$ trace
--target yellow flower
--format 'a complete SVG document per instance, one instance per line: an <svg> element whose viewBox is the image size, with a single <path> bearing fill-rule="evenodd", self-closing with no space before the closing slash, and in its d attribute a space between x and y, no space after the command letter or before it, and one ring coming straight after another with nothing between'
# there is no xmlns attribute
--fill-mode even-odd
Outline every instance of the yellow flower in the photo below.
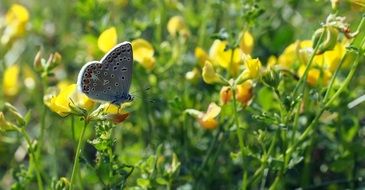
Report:
<svg viewBox="0 0 365 190"><path fill-rule="evenodd" d="M329 71L334 72L344 55L346 50L345 51L345 47L343 43L337 43L333 50L326 51L323 55L324 59L324 64Z"/></svg>
<svg viewBox="0 0 365 190"><path fill-rule="evenodd" d="M70 105L74 107L78 107L84 109L89 110L94 106L94 102L90 99L84 94L79 92L76 88L76 84L72 84L67 86L63 86L60 90L59 94L55 96L51 94L51 95L47 96L47 94L44 98L44 103L54 112L55 112L61 116L65 116L71 113L72 111Z"/></svg>
<svg viewBox="0 0 365 190"><path fill-rule="evenodd" d="M198 63L203 67L205 63L205 62L209 60L209 56L202 48L198 47L196 47L195 50L195 56L198 60Z"/></svg>
<svg viewBox="0 0 365 190"><path fill-rule="evenodd" d="M208 61L207 60L203 68L202 75L204 82L206 82L208 84L212 84L217 82L221 82L221 80L219 76L215 71L213 65Z"/></svg>
<svg viewBox="0 0 365 190"><path fill-rule="evenodd" d="M6 27L2 37L0 41L4 44L6 44L14 37L15 37L23 35L25 31L25 27L29 19L29 14L27 9L23 6L19 4L13 4L10 8L6 14L5 19L5 23Z"/></svg>
<svg viewBox="0 0 365 190"><path fill-rule="evenodd" d="M248 80L243 83L239 85L237 85L236 90L236 97L237 101L239 101L243 106L247 106L249 103L252 97L253 93L253 85L251 80Z"/></svg>
<svg viewBox="0 0 365 190"><path fill-rule="evenodd" d="M10 8L6 14L5 19L6 24L9 25L18 24L22 24L26 23L29 19L29 14L27 9L23 6L19 4L13 4Z"/></svg>
<svg viewBox="0 0 365 190"><path fill-rule="evenodd" d="M231 87L229 86L223 86L220 91L220 100L223 105L227 104L231 99L232 98L232 94Z"/></svg>
<svg viewBox="0 0 365 190"><path fill-rule="evenodd" d="M105 53L107 52L114 47L117 43L117 32L115 27L110 27L101 33L98 39L98 45L99 49Z"/></svg>
<svg viewBox="0 0 365 190"><path fill-rule="evenodd" d="M254 43L254 39L252 35L247 31L241 33L242 36L240 42L240 44L239 44L242 51L247 54L251 54L253 49Z"/></svg>
<svg viewBox="0 0 365 190"><path fill-rule="evenodd" d="M267 63L267 68L271 68L275 66L276 65L278 60L277 60L276 56L272 55L268 58Z"/></svg>
<svg viewBox="0 0 365 190"><path fill-rule="evenodd" d="M248 54L245 59L245 64L246 68L245 69L240 75L237 79L237 84L241 84L240 83L245 81L249 79L254 79L258 78L261 72L261 63L259 59L258 58L254 59L252 59Z"/></svg>
<svg viewBox="0 0 365 190"><path fill-rule="evenodd" d="M151 44L147 41L143 39L139 38L139 39L134 40L131 42L133 49L133 55L134 59L138 62L144 67L149 70L153 69L155 65L154 50Z"/></svg>
<svg viewBox="0 0 365 190"><path fill-rule="evenodd" d="M322 82L319 84L326 85L327 85L332 75L333 74L329 71L327 70L323 70L321 73L321 70L317 68L310 68L307 75L307 81L311 86L315 86L319 83L317 82ZM305 71L306 66L305 65L301 65L298 71L298 75L301 77L302 77Z"/></svg>
<svg viewBox="0 0 365 190"><path fill-rule="evenodd" d="M228 43L227 41L215 40L212 45L209 52L209 56L213 63L213 64L218 65L228 70L229 70L232 75L236 75L238 72L239 67L241 62L242 62L241 58L243 54L242 50L240 48L230 49L225 51L225 49Z"/></svg>
<svg viewBox="0 0 365 190"><path fill-rule="evenodd" d="M19 79L18 81L20 69L19 65L15 64L6 69L4 73L3 80L3 87L4 95L7 96L14 96L18 93L19 89Z"/></svg>
<svg viewBox="0 0 365 190"><path fill-rule="evenodd" d="M188 27L187 27L183 17L179 16L174 16L170 18L167 25L167 29L170 35L174 37L176 37L178 34L184 37L188 37L190 34Z"/></svg>
<svg viewBox="0 0 365 190"><path fill-rule="evenodd" d="M186 112L196 118L201 126L206 129L213 129L217 127L218 126L218 122L216 119L216 118L219 114L221 110L221 107L220 107L213 102L211 103L210 103L206 112L202 112L194 109L189 109L185 110Z"/></svg>

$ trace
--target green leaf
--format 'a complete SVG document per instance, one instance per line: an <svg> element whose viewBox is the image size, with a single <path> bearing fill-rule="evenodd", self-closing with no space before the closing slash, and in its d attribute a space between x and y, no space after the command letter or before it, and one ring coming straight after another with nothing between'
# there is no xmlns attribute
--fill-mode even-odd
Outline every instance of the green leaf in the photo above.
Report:
<svg viewBox="0 0 365 190"><path fill-rule="evenodd" d="M137 180L137 184L141 187L145 189L149 188L150 186L150 180L149 179L139 178Z"/></svg>
<svg viewBox="0 0 365 190"><path fill-rule="evenodd" d="M161 177L158 177L156 180L157 183L161 185L168 185L169 183L167 180Z"/></svg>
<svg viewBox="0 0 365 190"><path fill-rule="evenodd" d="M258 99L257 97L258 102L260 105L265 111L270 109L271 108L272 108L274 100L272 91L268 88L266 87L264 87L260 89L258 93Z"/></svg>

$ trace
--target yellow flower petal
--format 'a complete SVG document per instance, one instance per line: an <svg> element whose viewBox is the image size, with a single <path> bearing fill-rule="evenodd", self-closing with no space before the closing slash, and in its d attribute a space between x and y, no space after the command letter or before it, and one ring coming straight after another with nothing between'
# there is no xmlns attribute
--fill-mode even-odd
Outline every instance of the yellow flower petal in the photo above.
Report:
<svg viewBox="0 0 365 190"><path fill-rule="evenodd" d="M277 60L276 56L272 55L268 58L267 63L267 65L268 69L273 67L277 64L278 60Z"/></svg>
<svg viewBox="0 0 365 190"><path fill-rule="evenodd" d="M210 59L209 58L208 54L202 49L203 48L198 47L196 48L195 49L195 56L198 60L198 63L202 66L204 66L205 62Z"/></svg>
<svg viewBox="0 0 365 190"><path fill-rule="evenodd" d="M19 80L18 82L19 74L20 70L19 65L15 64L6 69L4 72L3 85L4 95L9 96L14 96L18 93L19 89Z"/></svg>
<svg viewBox="0 0 365 190"><path fill-rule="evenodd" d="M203 121L214 118L218 116L221 110L221 107L216 104L213 102L209 104L207 111L202 118Z"/></svg>
<svg viewBox="0 0 365 190"><path fill-rule="evenodd" d="M70 105L82 108L87 110L91 109L94 105L94 101L93 101L85 95L77 91L76 84L73 84L65 86L60 84L61 88L59 94L55 96L55 95L50 94L50 95L44 97L44 103L54 112L62 116L64 116L68 115L71 111Z"/></svg>
<svg viewBox="0 0 365 190"><path fill-rule="evenodd" d="M167 25L167 29L170 35L174 37L178 34L180 34L184 36L188 36L189 35L189 31L186 25L183 17L179 16L174 16L170 18Z"/></svg>
<svg viewBox="0 0 365 190"><path fill-rule="evenodd" d="M324 57L324 64L328 69L329 71L334 72L337 67L340 61L344 55L345 49L344 45L341 43L337 43L333 50L326 51L323 55Z"/></svg>
<svg viewBox="0 0 365 190"><path fill-rule="evenodd" d="M235 76L238 72L239 66L242 61L241 57L242 57L243 53L241 49L240 48L230 49L225 51L225 49L228 43L227 41L215 40L212 45L210 49L209 54L210 60L212 60L213 64L218 65L226 69L228 69L231 74Z"/></svg>
<svg viewBox="0 0 365 190"><path fill-rule="evenodd" d="M6 24L8 25L12 24L16 22L17 23L24 23L28 21L29 19L29 14L27 9L23 6L19 4L13 4L10 8L6 14L5 19Z"/></svg>
<svg viewBox="0 0 365 190"><path fill-rule="evenodd" d="M128 113L121 107L113 104L107 103L103 105L104 107L104 112L108 114L121 114Z"/></svg>
<svg viewBox="0 0 365 190"><path fill-rule="evenodd" d="M98 45L99 49L105 53L107 52L114 47L117 43L117 32L115 27L112 27L107 29L101 33L98 39Z"/></svg>
<svg viewBox="0 0 365 190"><path fill-rule="evenodd" d="M247 70L248 68L250 79L254 79L258 77L260 73L261 65L261 63L259 59L258 58L254 59L251 58L245 61Z"/></svg>
<svg viewBox="0 0 365 190"><path fill-rule="evenodd" d="M203 68L202 75L204 82L206 82L208 84L212 84L216 82L219 82L220 80L219 76L216 73L212 64L208 61L207 60Z"/></svg>
<svg viewBox="0 0 365 190"><path fill-rule="evenodd" d="M243 33L241 39L240 43L240 47L243 52L247 54L251 54L253 49L254 43L254 39L252 35L247 31Z"/></svg>
<svg viewBox="0 0 365 190"><path fill-rule="evenodd" d="M144 67L148 69L152 69L154 66L155 65L154 50L152 46L149 42L145 40L140 38L140 39L133 40L131 43L133 48L133 55L134 59L138 62Z"/></svg>

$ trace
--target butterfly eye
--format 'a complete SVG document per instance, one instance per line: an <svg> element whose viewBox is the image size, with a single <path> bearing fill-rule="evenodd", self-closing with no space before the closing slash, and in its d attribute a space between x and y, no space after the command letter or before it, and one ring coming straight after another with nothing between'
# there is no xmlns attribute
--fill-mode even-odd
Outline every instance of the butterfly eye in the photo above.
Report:
<svg viewBox="0 0 365 190"><path fill-rule="evenodd" d="M114 74L109 75L112 77L110 78L114 78Z"/></svg>
<svg viewBox="0 0 365 190"><path fill-rule="evenodd" d="M119 86L119 83L115 83L115 86Z"/></svg>
<svg viewBox="0 0 365 190"><path fill-rule="evenodd" d="M123 80L126 78L123 76L120 78Z"/></svg>
<svg viewBox="0 0 365 190"><path fill-rule="evenodd" d="M114 66L113 69L116 70L117 68L117 66Z"/></svg>

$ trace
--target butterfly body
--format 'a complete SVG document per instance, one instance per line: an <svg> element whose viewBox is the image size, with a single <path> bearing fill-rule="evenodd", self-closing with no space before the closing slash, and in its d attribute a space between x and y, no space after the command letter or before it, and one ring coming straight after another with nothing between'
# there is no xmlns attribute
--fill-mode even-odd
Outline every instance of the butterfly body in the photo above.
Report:
<svg viewBox="0 0 365 190"><path fill-rule="evenodd" d="M117 45L111 50L99 61L91 61L84 65L80 71L78 76L77 85L80 91L84 93L89 97L96 100L109 102L119 106L122 102L133 101L133 96L129 94L129 90L131 83L133 64L133 53L131 44L128 42L124 42Z"/></svg>

